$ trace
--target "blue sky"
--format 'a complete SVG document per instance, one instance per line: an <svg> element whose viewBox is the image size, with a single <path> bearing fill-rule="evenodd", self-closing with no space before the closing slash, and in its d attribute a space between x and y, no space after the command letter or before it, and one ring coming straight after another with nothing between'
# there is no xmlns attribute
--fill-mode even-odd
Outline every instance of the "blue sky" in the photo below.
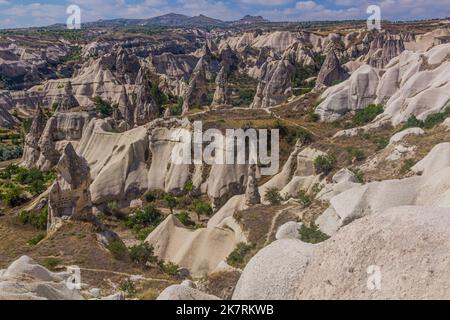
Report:
<svg viewBox="0 0 450 320"><path fill-rule="evenodd" d="M82 9L82 21L86 22L101 19L120 18L148 18L172 12L190 15L204 14L216 18L224 20L231 20L241 18L244 14L261 15L273 21L297 21L320 20L364 19L369 16L366 12L368 5L375 4L381 7L382 18L394 20L404 20L445 17L450 16L450 0L0 0L0 28L7 28L50 25L59 22L65 22L67 18L66 9L70 4L78 4Z"/></svg>

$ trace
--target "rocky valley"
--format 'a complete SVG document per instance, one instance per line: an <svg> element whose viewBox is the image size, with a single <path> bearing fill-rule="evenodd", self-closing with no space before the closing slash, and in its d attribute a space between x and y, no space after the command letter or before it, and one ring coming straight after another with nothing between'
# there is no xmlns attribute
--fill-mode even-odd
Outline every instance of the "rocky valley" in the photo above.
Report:
<svg viewBox="0 0 450 320"><path fill-rule="evenodd" d="M192 17L173 14L151 19L118 19L86 24L81 30L67 30L59 25L43 28L0 30L0 299L108 299L210 300L343 299L449 299L450 293L450 21L442 19L411 22L384 22L382 30L368 30L364 21L293 23L272 23L261 17L247 16L231 23L202 16ZM267 155L253 162L249 135L242 140L244 160L224 163L206 161L207 142L219 142L231 130L256 130L259 140L268 141L269 154L279 156L278 171L266 174L275 159ZM188 139L188 155L202 149L204 160L180 163L173 160L184 139ZM196 122L212 135L196 144ZM230 155L224 143L211 153L211 158Z"/></svg>

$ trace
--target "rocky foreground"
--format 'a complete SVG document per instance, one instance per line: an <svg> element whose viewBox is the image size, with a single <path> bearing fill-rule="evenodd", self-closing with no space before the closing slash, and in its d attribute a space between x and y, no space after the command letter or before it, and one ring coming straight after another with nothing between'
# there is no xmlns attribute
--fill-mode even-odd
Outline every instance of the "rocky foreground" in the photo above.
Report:
<svg viewBox="0 0 450 320"><path fill-rule="evenodd" d="M2 195L20 188L17 202L2 196L0 226L6 246L0 253L0 299L120 299L125 298L200 299L447 299L450 294L449 264L450 188L450 31L446 22L436 21L432 30L419 24L404 28L394 24L381 33L343 24L338 30L306 28L300 31L220 30L186 29L149 35L105 34L101 40L91 41L92 34L84 34L80 41L41 41L30 47L28 35L14 35L0 42L0 71L5 74L0 93L0 125L11 132L30 119L20 167L10 166L1 171ZM171 161L171 153L178 145L177 132L194 132L194 120L222 132L228 128L280 129L280 168L275 175L264 177L262 164L178 164ZM67 286L67 266L80 265L82 278L80 287ZM29 172L45 174L48 178L39 189L22 177ZM36 225L45 231L38 235ZM33 216L44 220L37 224Z"/></svg>

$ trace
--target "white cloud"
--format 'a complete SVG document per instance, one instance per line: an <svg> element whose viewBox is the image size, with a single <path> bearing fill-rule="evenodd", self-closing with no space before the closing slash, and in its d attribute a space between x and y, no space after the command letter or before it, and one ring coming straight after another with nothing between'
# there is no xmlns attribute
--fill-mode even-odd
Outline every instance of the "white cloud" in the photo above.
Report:
<svg viewBox="0 0 450 320"><path fill-rule="evenodd" d="M243 4L250 5L269 6L275 6L284 5L292 2L292 0L240 0L239 2Z"/></svg>

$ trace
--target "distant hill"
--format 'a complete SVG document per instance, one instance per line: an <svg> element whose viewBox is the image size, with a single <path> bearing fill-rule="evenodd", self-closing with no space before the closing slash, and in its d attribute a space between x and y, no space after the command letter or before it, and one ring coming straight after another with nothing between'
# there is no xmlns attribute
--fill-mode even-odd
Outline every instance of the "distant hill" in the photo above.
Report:
<svg viewBox="0 0 450 320"><path fill-rule="evenodd" d="M93 22L84 23L83 26L88 27L97 27L101 28L106 27L117 27L140 26L178 27L223 27L235 25L241 25L261 23L269 22L269 21L260 16L253 16L247 15L241 19L236 21L226 21L228 22L202 15L192 17L181 14L170 13L165 15L155 17L147 19L122 19L100 20Z"/></svg>

